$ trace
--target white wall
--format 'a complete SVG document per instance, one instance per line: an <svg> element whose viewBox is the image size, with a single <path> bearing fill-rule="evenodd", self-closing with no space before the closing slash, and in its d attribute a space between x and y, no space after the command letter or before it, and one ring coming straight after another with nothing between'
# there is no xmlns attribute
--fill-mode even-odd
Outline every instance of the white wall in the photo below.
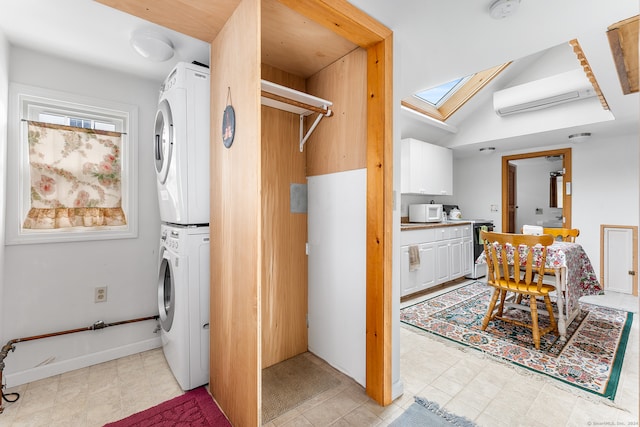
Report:
<svg viewBox="0 0 640 427"><path fill-rule="evenodd" d="M600 224L632 225L639 226L639 148L638 135L634 134L611 139L604 140L595 135L586 143L572 144L572 173L573 177L572 214L572 227L580 229L579 243L583 246L590 259L598 276L600 269ZM542 147L525 151L497 152L487 156L478 155L474 157L454 159L454 197L466 218L485 218L493 220L497 231L502 231L501 176L501 168L502 156L520 153L567 147L563 145ZM490 212L490 204L497 204L498 212Z"/></svg>
<svg viewBox="0 0 640 427"><path fill-rule="evenodd" d="M5 247L5 262L1 279L5 285L0 299L1 319L0 337L3 343L11 339L89 326L100 319L108 323L155 315L158 311L156 297L158 243L160 226L152 152L153 128L159 83L120 73L97 68L19 48L12 48L10 54L9 81L135 105L139 112L138 190L139 238L88 242L17 245ZM10 386L160 346L155 321L145 321L18 344L15 351L6 358L5 375ZM94 303L94 289L98 286L108 286L107 302ZM5 134L2 124L7 115L2 109L4 84L0 83L0 136ZM0 59L0 82L2 78L2 63ZM8 186L17 184L7 181Z"/></svg>
<svg viewBox="0 0 640 427"><path fill-rule="evenodd" d="M308 177L308 238L309 242L308 265L308 349L362 385L366 386L366 191L367 173L366 169Z"/></svg>
<svg viewBox="0 0 640 427"><path fill-rule="evenodd" d="M6 192L6 168L7 135L8 86L9 48L9 44L1 30L0 33L0 172L0 211L0 265L4 272L4 267L5 249L4 245L5 235L5 216L6 202L5 198ZM0 273L0 304L2 301L2 297L4 293L4 277ZM1 341L0 345L4 345L4 341ZM0 323L0 332L2 327Z"/></svg>

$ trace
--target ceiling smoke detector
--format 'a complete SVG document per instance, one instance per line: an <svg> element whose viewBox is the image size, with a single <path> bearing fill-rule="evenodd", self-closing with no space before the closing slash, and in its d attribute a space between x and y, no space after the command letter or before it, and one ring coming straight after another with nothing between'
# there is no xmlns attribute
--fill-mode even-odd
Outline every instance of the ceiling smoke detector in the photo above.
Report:
<svg viewBox="0 0 640 427"><path fill-rule="evenodd" d="M520 4L520 0L496 0L490 5L489 10L490 16L495 19L502 19L510 16L516 12Z"/></svg>

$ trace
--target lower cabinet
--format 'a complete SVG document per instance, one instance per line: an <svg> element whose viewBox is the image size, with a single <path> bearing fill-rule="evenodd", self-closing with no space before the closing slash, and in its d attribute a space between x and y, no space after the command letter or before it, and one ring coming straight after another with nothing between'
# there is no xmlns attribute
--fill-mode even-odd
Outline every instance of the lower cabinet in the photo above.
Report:
<svg viewBox="0 0 640 427"><path fill-rule="evenodd" d="M472 236L463 238L462 257L462 275L465 276L472 274L473 269L473 265L475 261L473 255L474 253L473 240Z"/></svg>
<svg viewBox="0 0 640 427"><path fill-rule="evenodd" d="M402 266L401 275L401 295L403 296L420 291L436 284L436 280L435 269L430 267L436 263L436 248L434 243L424 243L419 245L420 264L415 269L411 270L409 256L409 246L403 246L401 252L402 252L401 259Z"/></svg>
<svg viewBox="0 0 640 427"><path fill-rule="evenodd" d="M436 249L437 257L434 265L436 272L436 284L442 283L448 281L450 276L450 257L451 259L449 242L447 241L437 242Z"/></svg>
<svg viewBox="0 0 640 427"><path fill-rule="evenodd" d="M449 226L443 227L438 227L426 230L408 230L402 231L401 262L401 296L412 294L442 283L459 278L471 273L472 264L473 244L470 225L453 227ZM409 248L414 245L419 248L419 263L412 270L410 266Z"/></svg>
<svg viewBox="0 0 640 427"><path fill-rule="evenodd" d="M452 240L449 244L450 271L450 279L457 278L463 276L463 241L460 237L459 239Z"/></svg>

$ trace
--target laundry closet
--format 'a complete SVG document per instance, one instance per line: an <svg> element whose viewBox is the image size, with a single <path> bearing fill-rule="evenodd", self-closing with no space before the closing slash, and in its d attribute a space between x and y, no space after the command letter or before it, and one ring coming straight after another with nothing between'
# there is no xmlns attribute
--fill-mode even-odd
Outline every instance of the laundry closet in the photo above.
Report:
<svg viewBox="0 0 640 427"><path fill-rule="evenodd" d="M259 425L261 408L261 370L309 349L343 371L342 354L351 355L362 370L359 380L373 399L384 405L391 403L391 297L392 145L391 32L345 1L241 0L181 2L179 10L165 7L169 2L142 7L134 0L98 0L140 17L211 42L211 183L210 392L235 426ZM264 105L265 81L331 102L331 116L324 115L309 133L321 113L312 110L301 122L299 113ZM354 272L358 290L352 297L359 307L340 305L350 289L333 289L330 298L317 303L316 290L323 292L336 279ZM223 143L223 116L231 106L235 113L232 144ZM354 250L342 246L340 235L354 230L360 233ZM334 191L353 188L358 200L333 201ZM337 238L316 250L310 232ZM335 269L336 258L357 254L342 272ZM311 182L326 177L332 182L318 184L323 196L315 201ZM346 344L360 340L359 355L332 338L341 338ZM315 285L308 264L325 274ZM347 316L337 331L334 317ZM303 202L306 185L309 202L307 214ZM307 221L314 215L321 228L313 230L315 220ZM300 140L309 134L301 153ZM324 257L314 264L317 253ZM313 102L302 102L303 109Z"/></svg>

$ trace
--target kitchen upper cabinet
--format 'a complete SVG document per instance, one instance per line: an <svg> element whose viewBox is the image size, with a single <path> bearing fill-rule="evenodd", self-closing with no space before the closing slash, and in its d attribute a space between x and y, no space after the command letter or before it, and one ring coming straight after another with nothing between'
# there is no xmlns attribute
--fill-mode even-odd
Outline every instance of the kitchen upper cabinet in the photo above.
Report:
<svg viewBox="0 0 640 427"><path fill-rule="evenodd" d="M402 139L401 146L401 193L433 195L452 195L453 183L453 165L452 150L412 138Z"/></svg>

